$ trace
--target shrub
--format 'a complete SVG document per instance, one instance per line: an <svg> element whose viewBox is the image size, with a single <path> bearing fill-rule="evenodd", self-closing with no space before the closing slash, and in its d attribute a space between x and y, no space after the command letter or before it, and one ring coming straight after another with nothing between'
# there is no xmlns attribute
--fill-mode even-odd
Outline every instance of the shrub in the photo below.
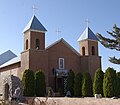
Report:
<svg viewBox="0 0 120 105"><path fill-rule="evenodd" d="M112 68L109 67L106 71L104 75L103 84L103 92L105 97L112 97L117 95L117 84L116 71Z"/></svg>
<svg viewBox="0 0 120 105"><path fill-rule="evenodd" d="M75 75L73 71L71 70L69 70L67 79L66 90L71 92L72 97L74 94L74 89L73 91L74 85L74 79Z"/></svg>
<svg viewBox="0 0 120 105"><path fill-rule="evenodd" d="M43 72L41 71L37 71L35 75L36 77L35 81L36 85L35 91L36 93L37 98L38 97L45 96L46 90L45 76Z"/></svg>
<svg viewBox="0 0 120 105"><path fill-rule="evenodd" d="M103 95L103 83L104 73L103 72L100 68L96 70L93 83L93 92L94 96L95 94L99 94Z"/></svg>
<svg viewBox="0 0 120 105"><path fill-rule="evenodd" d="M117 96L120 97L120 72L117 72Z"/></svg>
<svg viewBox="0 0 120 105"><path fill-rule="evenodd" d="M74 96L78 97L82 96L82 77L81 73L77 73L79 74L76 74L74 82Z"/></svg>
<svg viewBox="0 0 120 105"><path fill-rule="evenodd" d="M35 81L34 72L32 70L28 69L26 69L23 74L22 81L22 82L23 96L32 97L34 96L35 92Z"/></svg>
<svg viewBox="0 0 120 105"><path fill-rule="evenodd" d="M88 97L92 96L92 92L93 94L92 89L92 82L90 74L87 72L85 73L83 73L82 80L82 96L87 97Z"/></svg>

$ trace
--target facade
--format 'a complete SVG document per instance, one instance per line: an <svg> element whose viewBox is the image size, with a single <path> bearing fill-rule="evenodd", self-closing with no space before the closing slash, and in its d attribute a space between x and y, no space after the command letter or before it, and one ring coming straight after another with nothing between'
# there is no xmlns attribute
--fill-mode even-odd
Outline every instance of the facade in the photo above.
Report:
<svg viewBox="0 0 120 105"><path fill-rule="evenodd" d="M36 17L34 15L28 24L25 28L23 32L24 34L24 51L21 52L21 56L19 57L13 57L0 65L0 86L2 86L2 82L4 78L5 77L9 75L14 75L20 78L21 80L24 70L29 68L35 72L39 70L41 70L45 73L46 81L47 86L52 88L55 91L59 89L65 90L66 79L68 71L71 69L76 73L81 72L81 73L85 72L89 72L92 78L93 78L95 71L99 68L101 68L101 57L99 56L98 45L98 40L96 36L94 34L89 27L87 27L78 40L80 52L78 52L68 43L62 38L49 46L45 48L45 32L47 31L44 27ZM9 55L8 58L10 57Z"/></svg>

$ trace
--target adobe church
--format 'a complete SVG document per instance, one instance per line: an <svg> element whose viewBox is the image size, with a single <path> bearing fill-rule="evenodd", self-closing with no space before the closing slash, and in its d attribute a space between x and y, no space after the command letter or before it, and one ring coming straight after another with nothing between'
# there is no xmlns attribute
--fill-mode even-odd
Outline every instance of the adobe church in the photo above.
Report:
<svg viewBox="0 0 120 105"><path fill-rule="evenodd" d="M19 77L21 80L24 70L29 68L30 69L34 71L42 70L45 74L46 81L47 87L51 87L53 90L57 90L59 88L64 89L65 87L66 79L68 71L71 69L76 73L81 72L89 72L92 78L93 78L95 71L99 68L101 68L101 57L99 56L98 47L98 40L94 33L93 33L89 27L87 27L77 41L78 41L80 50L79 52L74 49L71 45L62 38L54 43L47 47L45 47L45 32L47 31L37 18L36 16L33 16L25 28L23 32L24 32L24 51L21 52L21 56L19 57L18 57L12 52L10 50L0 55L0 86L2 86L4 80L10 75ZM0 93L2 93L2 89L5 87L1 87L3 88L0 88ZM7 88L8 86L9 88L9 82L8 84Z"/></svg>

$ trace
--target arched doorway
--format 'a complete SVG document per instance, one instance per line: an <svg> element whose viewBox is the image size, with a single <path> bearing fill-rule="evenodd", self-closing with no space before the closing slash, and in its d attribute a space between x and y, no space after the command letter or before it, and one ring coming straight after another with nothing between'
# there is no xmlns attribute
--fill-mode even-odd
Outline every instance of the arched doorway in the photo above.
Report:
<svg viewBox="0 0 120 105"><path fill-rule="evenodd" d="M5 85L5 100L8 100L9 98L9 93L10 95L9 88L9 84L7 82Z"/></svg>

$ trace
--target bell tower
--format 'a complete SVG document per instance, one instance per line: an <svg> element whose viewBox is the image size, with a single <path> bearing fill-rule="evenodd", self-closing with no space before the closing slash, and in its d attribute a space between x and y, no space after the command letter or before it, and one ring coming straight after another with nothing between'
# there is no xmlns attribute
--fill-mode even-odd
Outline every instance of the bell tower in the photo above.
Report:
<svg viewBox="0 0 120 105"><path fill-rule="evenodd" d="M47 65L48 54L45 49L45 33L47 30L45 28L40 22L37 18L36 16L33 16L23 31L24 35L24 49L22 53L21 54L21 73L25 72L24 71L24 70L29 69L34 70L32 71L43 70L46 74L47 75L48 66Z"/></svg>
<svg viewBox="0 0 120 105"><path fill-rule="evenodd" d="M31 49L44 50L45 48L45 32L47 31L44 27L36 17L37 16L33 16L23 31L24 35L24 51Z"/></svg>
<svg viewBox="0 0 120 105"><path fill-rule="evenodd" d="M88 72L91 74L91 77L95 77L94 76L95 71L99 68L101 68L101 57L99 56L98 47L98 39L89 27L87 27L81 35L78 40L80 51L80 53L81 57L80 55L81 61L81 68L83 72L87 71Z"/></svg>
<svg viewBox="0 0 120 105"><path fill-rule="evenodd" d="M92 56L90 55L94 56L98 56L98 39L95 35L91 30L88 26L79 38L78 40L80 48L80 52L81 56Z"/></svg>

